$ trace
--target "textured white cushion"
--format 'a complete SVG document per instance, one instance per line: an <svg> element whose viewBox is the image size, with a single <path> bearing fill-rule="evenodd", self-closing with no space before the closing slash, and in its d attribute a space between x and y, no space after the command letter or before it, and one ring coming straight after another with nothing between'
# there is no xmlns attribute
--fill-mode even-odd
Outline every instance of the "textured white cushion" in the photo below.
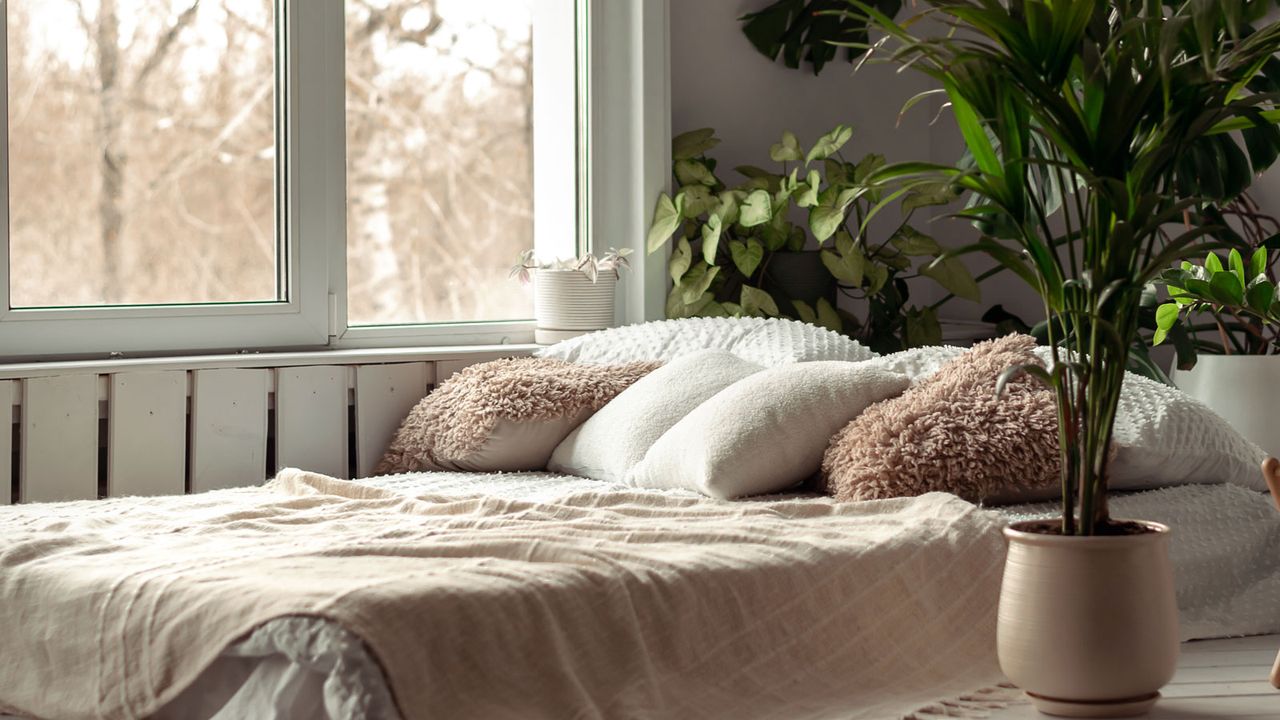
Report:
<svg viewBox="0 0 1280 720"><path fill-rule="evenodd" d="M548 470L611 482L622 483L627 471L642 460L649 448L671 427L693 410L723 389L749 375L760 371L764 368L723 350L706 350L683 355L651 373L622 392L571 433L555 448L548 466Z"/></svg>
<svg viewBox="0 0 1280 720"><path fill-rule="evenodd" d="M637 487L690 489L712 497L731 498L781 491L807 479L817 472L830 437L871 404L902 392L910 383L906 376L855 363L837 361L794 364L772 368L747 376L708 399L665 432L626 477L627 484Z"/></svg>
<svg viewBox="0 0 1280 720"><path fill-rule="evenodd" d="M1123 386L1113 436L1116 454L1110 464L1111 486L1117 489L1140 489L1194 483L1228 482L1263 492L1268 491L1259 466L1267 454L1229 425L1221 416L1176 388L1129 373Z"/></svg>
<svg viewBox="0 0 1280 720"><path fill-rule="evenodd" d="M558 343L534 353L540 357L587 363L620 363L643 360L666 361L687 353L707 349L722 349L754 363L769 367L798 362L833 360L860 361L876 357L875 353L852 339L829 330L797 321L775 318L689 318L644 323L595 332Z"/></svg>

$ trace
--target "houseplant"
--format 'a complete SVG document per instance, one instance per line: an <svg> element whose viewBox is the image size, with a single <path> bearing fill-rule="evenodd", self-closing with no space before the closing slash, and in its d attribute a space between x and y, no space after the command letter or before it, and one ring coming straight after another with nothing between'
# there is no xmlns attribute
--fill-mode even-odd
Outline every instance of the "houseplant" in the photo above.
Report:
<svg viewBox="0 0 1280 720"><path fill-rule="evenodd" d="M956 296L978 300L978 286L961 261L941 258L944 248L911 224L917 210L956 199L950 185L920 185L905 193L883 192L863 181L886 160L872 153L852 161L844 155L854 131L841 124L805 150L796 135L787 131L768 153L775 169L746 166L735 168L742 181L732 187L721 179L716 160L707 153L720 142L709 128L680 134L673 141L675 196L662 194L657 201L647 243L649 252L671 247L669 267L673 285L666 307L668 317L765 315L791 317L841 331L882 353L941 341L936 304L921 307L910 304L909 278L928 276ZM867 226L874 209L893 206L899 213L884 229ZM862 302L860 315L840 307L838 295Z"/></svg>
<svg viewBox="0 0 1280 720"><path fill-rule="evenodd" d="M1190 181L1182 161L1211 145L1218 158L1243 158L1229 130L1275 127L1272 88L1253 85L1280 47L1280 24L1252 28L1270 4L1245 0L1195 1L1168 6L1155 0L922 0L924 11L900 24L865 3L851 0L854 14L871 22L885 35L873 45L877 55L927 74L939 83L974 162L960 167L914 162L880 169L867 182L906 189L945 178L972 194L972 203L958 215L974 221L983 235L964 252L983 252L1027 281L1041 295L1051 334L1051 365L1010 368L1000 379L1000 387L1024 372L1052 386L1058 407L1063 509L1058 521L1016 523L1007 530L1010 544L998 621L998 648L1002 668L1044 711L1075 716L1137 714L1151 706L1176 665L1176 613L1166 547L1168 529L1155 523L1111 519L1107 504L1107 468L1114 420L1144 288L1173 262L1228 244L1205 212L1213 193ZM1250 154L1273 161L1274 133ZM934 35L913 35L920 26L936 28ZM1221 172L1237 178L1239 166Z"/></svg>
<svg viewBox="0 0 1280 720"><path fill-rule="evenodd" d="M510 274L524 283L533 282L535 294L535 341L543 345L612 326L615 315L615 289L622 270L629 267L628 255L632 252L630 248L612 249L599 258L589 253L573 259L537 260L533 250L527 250L520 255Z"/></svg>
<svg viewBox="0 0 1280 720"><path fill-rule="evenodd" d="M1158 307L1154 344L1165 342L1171 332L1184 329L1192 345L1191 363L1180 363L1171 374L1176 385L1223 416L1233 427L1274 455L1280 454L1280 427L1274 420L1275 408L1280 407L1280 295L1271 266L1275 256L1260 246L1247 257L1233 248L1225 261L1212 252L1199 264L1185 260L1178 269L1165 272L1163 279L1172 301ZM1217 341L1196 338L1196 334L1206 329L1217 334Z"/></svg>
<svg viewBox="0 0 1280 720"><path fill-rule="evenodd" d="M816 75L843 50L844 58L851 62L861 56L862 50L849 43L865 43L867 36L867 23L848 15L825 12L841 6L843 0L777 0L757 11L741 16L743 33L756 49L771 60L776 60L780 54L786 66L798 70L803 62L808 62ZM876 0L875 6L889 16L895 15L902 6L901 0Z"/></svg>

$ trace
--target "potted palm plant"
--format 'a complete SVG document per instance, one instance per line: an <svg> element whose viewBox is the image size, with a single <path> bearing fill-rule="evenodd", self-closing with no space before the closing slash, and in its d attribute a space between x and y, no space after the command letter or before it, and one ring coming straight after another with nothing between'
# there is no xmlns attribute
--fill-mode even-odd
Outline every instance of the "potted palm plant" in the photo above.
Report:
<svg viewBox="0 0 1280 720"><path fill-rule="evenodd" d="M1145 0L922 0L923 11L899 24L868 4L852 0L853 9L884 34L872 46L872 56L926 73L939 83L972 159L954 166L911 162L879 169L869 181L905 190L944 178L970 193L971 203L957 214L977 224L982 236L962 251L986 253L1036 288L1049 321L1052 363L1008 369L999 386L1018 373L1031 374L1054 388L1058 408L1062 479L1061 518L1051 521L1016 523L1005 531L1010 542L998 617L997 645L1001 666L1042 711L1069 716L1137 715L1151 706L1174 671L1178 644L1176 607L1167 552L1167 526L1110 517L1107 500L1109 449L1126 362L1137 333L1143 289L1173 262L1227 245L1212 223L1210 192L1188 178L1182 160L1207 145L1231 162L1244 157L1230 131L1263 129L1262 143L1248 152L1270 163L1277 147L1271 78L1263 73L1280 46L1280 25L1251 26L1263 20L1267 3L1244 0L1191 1L1172 4ZM1198 172L1241 173L1225 163Z"/></svg>

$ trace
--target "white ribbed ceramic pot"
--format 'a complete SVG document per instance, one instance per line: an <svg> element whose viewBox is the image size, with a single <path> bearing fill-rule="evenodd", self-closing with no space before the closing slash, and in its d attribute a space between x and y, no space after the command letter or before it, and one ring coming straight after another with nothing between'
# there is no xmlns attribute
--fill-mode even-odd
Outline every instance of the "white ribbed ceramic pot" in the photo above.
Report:
<svg viewBox="0 0 1280 720"><path fill-rule="evenodd" d="M1160 690L1175 672L1179 648L1177 608L1168 549L1169 527L1157 523L1141 522L1149 531L1135 535L1074 537L1032 532L1036 521L1011 524L1005 531L1009 546L998 611L997 648L1001 668L1011 681L1024 690L1042 713L1071 717L1124 717L1143 714L1158 700Z"/></svg>
<svg viewBox="0 0 1280 720"><path fill-rule="evenodd" d="M1219 414L1236 430L1260 446L1272 456L1280 456L1280 423L1276 422L1276 412L1280 405L1280 356L1232 355L1200 355L1194 367L1187 371L1174 369L1169 376L1177 387Z"/></svg>
<svg viewBox="0 0 1280 720"><path fill-rule="evenodd" d="M582 272L574 270L538 269L534 275L535 303L535 317L538 329L556 331L592 331L610 327L614 320L614 302L617 279L612 273L606 272L599 275L594 283Z"/></svg>

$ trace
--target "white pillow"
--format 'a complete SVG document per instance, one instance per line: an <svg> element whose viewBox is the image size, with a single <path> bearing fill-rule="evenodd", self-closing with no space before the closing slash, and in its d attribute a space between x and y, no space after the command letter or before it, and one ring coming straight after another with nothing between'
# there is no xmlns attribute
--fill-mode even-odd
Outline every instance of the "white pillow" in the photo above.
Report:
<svg viewBox="0 0 1280 720"><path fill-rule="evenodd" d="M716 498L731 498L781 491L809 478L818 471L825 450L832 435L874 402L899 394L909 386L908 377L857 363L839 362L809 362L772 368L747 376L708 399L665 432L626 477L627 484L638 487L690 489Z"/></svg>
<svg viewBox="0 0 1280 720"><path fill-rule="evenodd" d="M1209 408L1176 388L1133 374L1126 374L1112 437L1117 452L1110 463L1110 485L1114 489L1132 490L1184 484L1228 482L1262 492L1268 492L1260 467L1267 453L1230 426L1228 422Z"/></svg>
<svg viewBox="0 0 1280 720"><path fill-rule="evenodd" d="M769 367L798 362L839 360L844 361L860 361L876 357L875 353L850 338L826 329L798 321L776 318L690 318L643 323L600 331L567 340L537 351L535 356L586 363L614 364L641 360L666 361L687 353L707 349L722 349L754 363Z"/></svg>
<svg viewBox="0 0 1280 720"><path fill-rule="evenodd" d="M611 482L622 483L627 471L642 460L649 448L671 427L693 410L723 389L764 368L723 350L704 350L681 356L641 379L610 401L555 448L548 465L548 470Z"/></svg>

